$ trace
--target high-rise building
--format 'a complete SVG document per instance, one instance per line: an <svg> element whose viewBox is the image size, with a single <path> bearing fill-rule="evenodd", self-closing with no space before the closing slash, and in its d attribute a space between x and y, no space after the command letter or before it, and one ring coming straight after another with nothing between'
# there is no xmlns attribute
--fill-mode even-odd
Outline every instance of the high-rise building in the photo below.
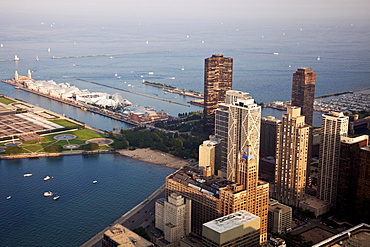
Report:
<svg viewBox="0 0 370 247"><path fill-rule="evenodd" d="M233 62L233 58L225 57L221 54L213 54L212 57L205 59L204 78L204 117L206 121L214 121L214 115L219 103L225 103L225 92L232 89L232 80Z"/></svg>
<svg viewBox="0 0 370 247"><path fill-rule="evenodd" d="M215 128L215 136L221 140L221 156L220 160L222 168L226 169L227 173L227 180L236 181L236 168L239 160L242 156L248 140L250 141L250 145L258 164L259 155L260 135L261 107L256 104L253 98L246 93L241 93L239 97L229 97L234 100L232 103L221 103L216 111ZM236 91L231 91L233 95Z"/></svg>
<svg viewBox="0 0 370 247"><path fill-rule="evenodd" d="M261 124L260 151L261 157L266 157L270 156L275 157L276 153L276 144L277 136L279 129L278 127L280 122L282 121L272 116L267 116L269 117L263 117L261 120Z"/></svg>
<svg viewBox="0 0 370 247"><path fill-rule="evenodd" d="M301 114L305 117L305 121L308 125L312 126L313 114L313 107L315 90L316 78L316 73L313 72L312 68L308 68L304 67L305 68L298 68L296 72L293 74L292 93L292 106L296 106L301 107Z"/></svg>
<svg viewBox="0 0 370 247"><path fill-rule="evenodd" d="M306 171L308 156L308 145L310 130L310 126L305 123L305 117L300 114L300 107L293 107L287 107L287 113L282 116L281 124L279 124L279 129L277 137L276 167L275 174L275 178L273 198L277 199L280 202L292 206L298 207L299 201L304 199L304 195L306 182Z"/></svg>
<svg viewBox="0 0 370 247"><path fill-rule="evenodd" d="M243 210L236 212L219 218L203 224L202 239L202 245L206 247L216 247L239 246L252 247L259 246L260 234L260 218L255 215Z"/></svg>
<svg viewBox="0 0 370 247"><path fill-rule="evenodd" d="M181 237L187 236L191 230L191 200L187 199L180 195L175 193L169 195L167 201L163 198L156 201L155 208L156 215L155 220L155 224L157 228L163 231L164 235L164 239L169 242L174 246L178 246L180 241Z"/></svg>
<svg viewBox="0 0 370 247"><path fill-rule="evenodd" d="M322 119L321 132L322 130L321 138L319 156L319 164L318 168L319 172L317 197L322 200L329 202L333 205L336 205L336 200L338 180L338 174L340 151L341 142L340 141L342 136L347 136L348 130L348 126L349 118L341 112L331 112L322 115Z"/></svg>
<svg viewBox="0 0 370 247"><path fill-rule="evenodd" d="M195 168L185 167L166 177L166 194L177 193L192 200L192 233L202 237L202 225L207 222L215 219L241 210L245 210L258 216L261 218L260 225L260 243L267 241L267 220L269 184L265 182L257 180L256 176L246 176L245 179L252 178L253 181L244 182L247 184L255 184L255 188L250 191L246 190L245 184L239 184L221 177L214 175L209 176L206 170L201 171ZM251 168L244 169L252 171L254 161L249 161ZM246 159L243 166L248 166ZM254 195L254 200L251 196Z"/></svg>
<svg viewBox="0 0 370 247"><path fill-rule="evenodd" d="M355 224L364 222L366 223L370 223L370 214L369 210L370 200L370 173L366 175L366 170L370 172L369 165L370 167L370 157L367 162L363 159L369 151L369 137L366 135L355 137L342 137L341 140L340 156L338 172L338 182L339 180L337 191L336 216L342 220Z"/></svg>
<svg viewBox="0 0 370 247"><path fill-rule="evenodd" d="M269 200L268 217L268 228L269 232L281 234L290 230L292 226L292 208L286 205L282 204L275 200L271 199Z"/></svg>

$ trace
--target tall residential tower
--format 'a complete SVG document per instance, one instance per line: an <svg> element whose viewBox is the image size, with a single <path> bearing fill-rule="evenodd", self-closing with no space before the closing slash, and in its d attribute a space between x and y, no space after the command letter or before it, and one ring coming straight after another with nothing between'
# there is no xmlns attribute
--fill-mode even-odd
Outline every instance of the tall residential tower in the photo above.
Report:
<svg viewBox="0 0 370 247"><path fill-rule="evenodd" d="M232 89L232 80L233 62L233 58L225 57L221 54L213 54L212 57L205 59L204 76L204 118L208 121L214 121L213 115L214 115L219 103L225 103L225 92Z"/></svg>
<svg viewBox="0 0 370 247"><path fill-rule="evenodd" d="M349 118L341 112L331 112L322 115L321 140L320 144L319 159L319 168L318 191L317 195L319 199L332 203L334 205L336 204L336 200L338 180L338 175L339 163L341 140L341 136L347 136L348 130L348 126Z"/></svg>
<svg viewBox="0 0 370 247"><path fill-rule="evenodd" d="M299 206L299 201L304 199L304 195L306 180L306 170L308 154L308 145L310 130L310 126L305 123L305 117L300 114L300 107L287 107L287 114L282 115L282 121L279 125L279 129L277 137L276 167L275 176L275 185L273 197L284 204L297 207Z"/></svg>
<svg viewBox="0 0 370 247"><path fill-rule="evenodd" d="M316 73L313 72L312 68L302 67L304 68L298 68L296 72L293 74L292 93L292 106L296 106L301 107L301 114L305 117L305 121L307 124L312 126L313 114L313 107L315 90L316 78Z"/></svg>

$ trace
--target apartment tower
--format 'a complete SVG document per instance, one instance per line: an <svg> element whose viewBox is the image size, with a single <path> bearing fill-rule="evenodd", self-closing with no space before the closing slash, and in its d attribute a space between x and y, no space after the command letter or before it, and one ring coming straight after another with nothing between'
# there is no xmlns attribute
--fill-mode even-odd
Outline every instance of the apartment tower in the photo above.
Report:
<svg viewBox="0 0 370 247"><path fill-rule="evenodd" d="M370 211L369 207L370 203L370 162L369 135L361 135L363 136L351 137L341 137L341 144L338 177L338 181L339 181L337 190L336 217L342 220L354 224L358 224L363 222L370 223Z"/></svg>
<svg viewBox="0 0 370 247"><path fill-rule="evenodd" d="M286 205L298 207L299 205L299 201L304 199L304 195L306 182L306 171L308 155L308 145L310 130L310 126L305 123L305 117L300 114L301 107L287 107L287 114L282 115L282 119L277 136L276 166L273 198Z"/></svg>
<svg viewBox="0 0 370 247"><path fill-rule="evenodd" d="M216 111L215 122L215 136L221 140L221 156L220 160L222 168L226 169L227 179L232 181L236 181L236 168L239 160L242 156L248 141L249 141L250 148L255 156L258 165L259 154L260 134L261 107L257 105L252 97L248 95L248 93L239 92L240 97L230 97L230 103L221 103ZM232 90L227 92L227 95L231 94L235 96L237 91Z"/></svg>
<svg viewBox="0 0 370 247"><path fill-rule="evenodd" d="M204 76L204 117L207 122L211 121L213 125L214 115L219 103L225 103L225 92L232 89L232 80L233 62L232 58L225 57L221 54L213 54L212 57L205 59Z"/></svg>
<svg viewBox="0 0 370 247"><path fill-rule="evenodd" d="M317 197L322 200L329 202L334 205L336 204L336 200L338 180L338 173L340 152L341 140L341 136L347 136L348 130L348 126L349 118L341 112L331 112L322 115L321 138L319 156L319 165L318 169L319 171L318 186Z"/></svg>
<svg viewBox="0 0 370 247"><path fill-rule="evenodd" d="M313 107L315 91L316 77L316 73L313 72L312 68L302 67L304 68L298 68L296 72L293 74L292 93L292 103L291 101L292 106L296 106L301 107L301 114L305 117L305 121L308 125L312 126L313 116Z"/></svg>

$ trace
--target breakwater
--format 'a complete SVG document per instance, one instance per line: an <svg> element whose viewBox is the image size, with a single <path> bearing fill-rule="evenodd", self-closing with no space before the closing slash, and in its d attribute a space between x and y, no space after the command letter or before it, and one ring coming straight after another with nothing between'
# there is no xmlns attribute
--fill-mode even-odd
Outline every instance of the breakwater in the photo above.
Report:
<svg viewBox="0 0 370 247"><path fill-rule="evenodd" d="M86 80L78 78L75 79L78 80L94 84L101 86L107 87L110 88L117 90L134 94L150 98L167 102L184 106L190 107L190 105L177 102L170 100L165 99L153 96L140 93L131 91L129 90L124 89L99 83Z"/></svg>
<svg viewBox="0 0 370 247"><path fill-rule="evenodd" d="M167 92L179 94L185 96L196 98L200 98L203 99L204 97L204 95L200 93L193 91L189 91L184 89L180 89L169 85L157 83L147 82L149 81L143 81L142 84L144 84L160 88L162 88L163 91L167 91Z"/></svg>
<svg viewBox="0 0 370 247"><path fill-rule="evenodd" d="M166 50L168 51L161 51L143 52L129 53L125 53L107 54L90 55L86 55L68 56L61 56L59 57L53 56L52 59L58 59L75 58L92 57L97 57L108 56L112 57L114 56L131 55L144 54L159 53L170 52L170 50Z"/></svg>

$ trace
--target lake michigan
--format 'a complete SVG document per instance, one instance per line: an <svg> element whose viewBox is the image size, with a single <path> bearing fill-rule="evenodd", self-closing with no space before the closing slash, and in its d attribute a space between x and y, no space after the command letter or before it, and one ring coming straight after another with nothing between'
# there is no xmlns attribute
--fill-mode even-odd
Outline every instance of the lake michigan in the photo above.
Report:
<svg viewBox="0 0 370 247"><path fill-rule="evenodd" d="M16 70L21 75L26 75L28 70L32 71L33 79L68 83L93 92L120 93L134 104L152 107L157 110L163 110L174 116L181 112L203 110L196 106L186 107L131 94L76 80L79 78L171 100L186 104L191 98L169 93L165 94L162 90L140 83L145 80L203 92L203 77L204 59L218 52L234 59L233 89L248 92L258 102L285 101L290 99L292 75L298 67L312 67L317 74L316 95L325 94L369 87L370 83L370 41L369 26L359 23L291 23L287 24L190 22L174 23L114 23L97 26L86 23L52 23L2 24L0 31L0 59L10 59L17 55L21 61L0 62L0 79L12 79ZM0 246L78 246L143 200L165 182L165 177L175 170L141 162L119 155L108 154L93 156L69 156L54 158L11 160L0 160ZM29 102L79 120L94 127L109 131L119 128L127 128L129 125L94 114L20 90L1 82L0 93ZM50 57L109 54L116 54L133 53L128 55L57 59ZM58 201L43 197L43 192L49 190L61 195ZM263 115L274 115L279 118L284 113L264 108ZM320 125L320 113L316 113L316 126ZM54 176L50 181L43 182L45 175ZM35 173L32 177L24 178L23 173ZM93 185L92 180L99 180ZM166 51L158 53L145 52ZM11 194L11 199L5 200Z"/></svg>

